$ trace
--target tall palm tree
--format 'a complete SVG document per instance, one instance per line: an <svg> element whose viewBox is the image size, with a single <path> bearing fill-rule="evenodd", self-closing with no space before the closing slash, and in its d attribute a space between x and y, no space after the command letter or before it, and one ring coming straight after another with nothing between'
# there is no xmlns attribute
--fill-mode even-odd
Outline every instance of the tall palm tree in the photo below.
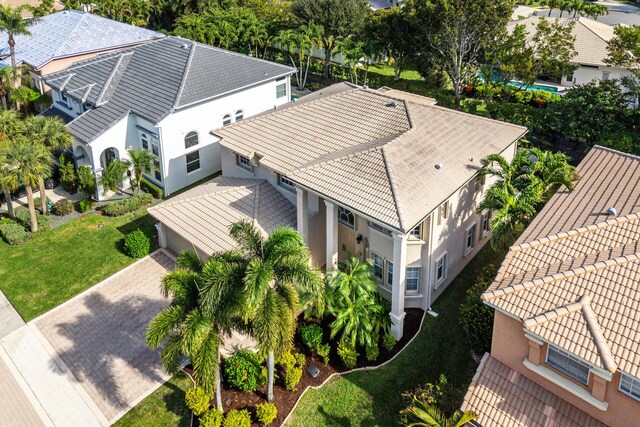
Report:
<svg viewBox="0 0 640 427"><path fill-rule="evenodd" d="M24 185L26 191L30 216L31 231L35 232L38 228L33 196L33 188L37 185L39 176L49 172L51 168L52 161L48 151L36 142L21 138L16 138L7 144L3 145L0 151L0 164L6 164L8 169L2 183L13 189L18 187Z"/></svg>
<svg viewBox="0 0 640 427"><path fill-rule="evenodd" d="M514 157L511 162L507 160L502 156L498 154L494 154L488 155L484 161L483 167L479 172L479 176L490 176L496 178L496 185L501 187L512 186L517 190L521 190L527 187L532 181L531 167L534 159L528 150L519 150Z"/></svg>
<svg viewBox="0 0 640 427"><path fill-rule="evenodd" d="M575 167L569 164L569 157L563 153L559 152L544 151L537 148L533 148L526 151L531 158L536 160L532 162L531 169L533 176L541 182L543 197L548 200L559 186L564 185L569 191L573 191L574 187L574 182L578 180L579 176Z"/></svg>
<svg viewBox="0 0 640 427"><path fill-rule="evenodd" d="M321 295L322 279L318 271L310 266L310 254L300 235L293 229L284 227L276 229L266 240L250 221L241 221L231 225L230 234L238 244L240 253L248 260L243 280L247 301L247 311L244 317L250 322L252 335L258 343L259 351L263 356L267 356L268 382L267 400L272 403L274 399L273 389L275 360L275 355L279 356L291 347L295 330L296 317L299 309L299 296L298 289L317 289L309 293Z"/></svg>
<svg viewBox="0 0 640 427"><path fill-rule="evenodd" d="M149 150L142 148L137 149L133 148L129 148L127 151L130 159L125 161L129 165L133 168L134 178L135 176L136 194L140 193L141 182L143 173L151 173L151 171L158 170L154 162L156 158Z"/></svg>
<svg viewBox="0 0 640 427"><path fill-rule="evenodd" d="M464 412L456 411L452 416L448 417L434 405L429 405L414 396L412 406L400 412L406 417L405 427L462 427L479 416L475 412L469 411Z"/></svg>
<svg viewBox="0 0 640 427"><path fill-rule="evenodd" d="M52 117L30 116L24 120L24 125L22 128L22 132L26 138L30 139L38 143L43 147L52 155L52 151L70 148L72 144L72 138L65 125L59 118ZM44 180L44 176L40 176L38 181L41 201L41 209L44 214L48 214L48 210L45 186Z"/></svg>
<svg viewBox="0 0 640 427"><path fill-rule="evenodd" d="M13 75L14 85L18 85L15 50L15 35L26 35L30 34L29 27L35 20L35 18L28 20L23 19L22 13L26 6L22 5L16 8L9 6L0 5L0 29L7 32Z"/></svg>
<svg viewBox="0 0 640 427"><path fill-rule="evenodd" d="M22 124L18 120L18 111L11 109L2 109L0 112L0 147L9 142L13 136L17 127ZM11 193L10 188L6 185L0 185L2 189L7 205L8 214L10 218L15 218ZM0 164L0 183L2 183L8 172L8 168L6 164Z"/></svg>

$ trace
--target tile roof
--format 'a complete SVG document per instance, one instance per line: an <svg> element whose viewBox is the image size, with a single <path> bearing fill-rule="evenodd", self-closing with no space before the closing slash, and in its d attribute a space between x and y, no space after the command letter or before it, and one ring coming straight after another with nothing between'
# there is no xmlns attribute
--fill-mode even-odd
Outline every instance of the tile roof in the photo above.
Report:
<svg viewBox="0 0 640 427"><path fill-rule="evenodd" d="M623 213L634 207L638 199L640 174L628 174L634 162L640 165L640 159L610 150L596 147L592 150L579 166L582 179L570 195L563 191L556 193L531 226L540 229L556 230L560 219L561 224L579 225L577 228L539 237L539 230L528 235L537 238L524 241L519 240L510 250L500 268L495 280L482 296L489 304L520 319L525 329L547 341L572 353L595 366L611 372L619 369L635 376L640 375L640 354L637 350L640 342L640 213L631 213L593 223L595 219L603 218L601 207L593 212L593 206L601 206L603 200L624 201L619 205ZM607 195L597 195L601 190Z"/></svg>
<svg viewBox="0 0 640 427"><path fill-rule="evenodd" d="M223 146L246 156L260 155L260 164L284 174L299 184L399 230L408 231L472 177L481 166L481 159L489 154L502 152L526 132L526 128L483 118L431 105L430 99L384 88L377 91L354 87L326 96L249 119L215 131ZM439 169L435 165L440 163L445 166Z"/></svg>
<svg viewBox="0 0 640 427"><path fill-rule="evenodd" d="M277 190L265 180L232 178L220 176L148 209L150 214L200 250L208 254L233 248L237 244L229 235L229 228L233 223L243 219L252 220L257 227L267 234L282 226L296 227L296 208Z"/></svg>
<svg viewBox="0 0 640 427"><path fill-rule="evenodd" d="M463 411L470 410L475 412L480 416L473 422L484 427L504 427L509 426L544 427L551 426L574 427L606 427L601 422L515 371L491 356L487 353L483 358L464 398L462 406Z"/></svg>
<svg viewBox="0 0 640 427"><path fill-rule="evenodd" d="M16 8L20 6L27 6L31 8L36 8L41 5L41 0L0 0L0 4L3 6L9 6L13 8ZM54 0L53 5L53 9L56 11L60 11L65 8L64 4L58 0ZM25 19L30 18L34 15L28 8L24 8L22 12L22 17Z"/></svg>
<svg viewBox="0 0 640 427"><path fill-rule="evenodd" d="M161 33L101 17L90 13L72 10L67 10L44 16L30 26L30 35L15 35L17 64L25 63L37 69L54 59L108 50L140 43L150 40L165 37ZM0 32L0 52L2 56L9 55L9 48L5 32ZM9 66L11 62L10 57L0 60L0 66Z"/></svg>
<svg viewBox="0 0 640 427"><path fill-rule="evenodd" d="M562 24L567 25L572 22L576 22L575 23L572 33L575 38L574 48L576 53L571 62L588 65L607 65L604 61L608 56L608 41L614 37L614 27L585 17L578 17L576 18L557 18ZM524 24L530 33L534 31L540 19L547 19L554 22L555 18L547 18L543 16L532 16L524 19L510 22L507 28L512 29L515 25Z"/></svg>
<svg viewBox="0 0 640 427"><path fill-rule="evenodd" d="M90 142L130 112L156 123L173 111L253 85L294 73L293 68L175 37L167 37L159 40L78 62L63 70L47 75L44 81L54 89L63 90L71 97L82 103L88 103L93 107L69 124L69 130L74 137L86 143Z"/></svg>

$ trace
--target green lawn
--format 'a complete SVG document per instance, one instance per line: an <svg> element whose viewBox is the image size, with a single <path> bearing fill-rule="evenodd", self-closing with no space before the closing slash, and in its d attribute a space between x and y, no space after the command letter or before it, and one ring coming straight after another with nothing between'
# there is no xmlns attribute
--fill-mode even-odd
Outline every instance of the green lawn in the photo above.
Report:
<svg viewBox="0 0 640 427"><path fill-rule="evenodd" d="M154 219L143 210L136 213L114 218L105 217L98 214L89 214L36 237L20 246L12 246L0 240L0 284L0 288L23 318L27 322L96 284L135 261L122 252L122 242L125 235L138 228L143 229L150 236L155 235Z"/></svg>
<svg viewBox="0 0 640 427"><path fill-rule="evenodd" d="M191 386L191 381L185 373L179 373L142 401L113 425L115 427L186 427L190 426L190 413L184 404L184 400L185 390Z"/></svg>
<svg viewBox="0 0 640 427"><path fill-rule="evenodd" d="M440 374L445 374L450 384L455 385L460 402L477 366L471 357L470 349L458 320L459 306L477 274L486 264L500 262L504 254L496 253L487 245L458 276L443 295L434 304L433 309L440 314L438 318L427 316L422 331L409 348L405 349L397 359L380 369L367 372L358 372L333 380L321 389L308 391L300 402L289 425L294 426L384 426L397 425L399 412L403 407L402 392L436 380Z"/></svg>
<svg viewBox="0 0 640 427"><path fill-rule="evenodd" d="M369 67L369 73L375 73L380 74L386 76L394 76L394 67L384 64L376 64ZM422 77L417 71L413 70L403 70L401 73L401 79L405 80L420 81L425 81Z"/></svg>

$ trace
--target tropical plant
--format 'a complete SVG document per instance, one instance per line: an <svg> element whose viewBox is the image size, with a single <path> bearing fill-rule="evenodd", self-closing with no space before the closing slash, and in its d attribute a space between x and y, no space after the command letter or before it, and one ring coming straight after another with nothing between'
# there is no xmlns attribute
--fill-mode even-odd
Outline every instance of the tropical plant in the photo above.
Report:
<svg viewBox="0 0 640 427"><path fill-rule="evenodd" d="M239 244L239 251L246 260L246 268L243 279L248 308L244 318L251 323L251 334L257 341L260 354L267 357L268 381L267 401L271 403L274 399L273 390L275 357L281 355L291 347L295 330L296 317L299 307L300 293L317 296L315 300L309 303L322 304L323 283L318 270L310 267L310 253L300 235L294 229L283 227L275 230L265 239L251 222L245 220L233 224L230 229L230 235Z"/></svg>
<svg viewBox="0 0 640 427"><path fill-rule="evenodd" d="M97 185L96 182L96 178L89 166L83 166L78 166L78 190L82 192L90 199L95 195Z"/></svg>
<svg viewBox="0 0 640 427"><path fill-rule="evenodd" d="M452 415L448 417L434 405L429 405L414 397L412 406L400 412L406 419L404 425L408 427L463 427L479 416L470 410L465 412L457 411Z"/></svg>
<svg viewBox="0 0 640 427"><path fill-rule="evenodd" d="M282 50L286 52L292 64L296 69L295 75L298 90L304 90L311 60L313 48L319 45L319 41L323 28L311 22L295 30L289 29L284 30L279 33L276 39Z"/></svg>
<svg viewBox="0 0 640 427"><path fill-rule="evenodd" d="M255 391L258 386L261 369L261 365L257 355L253 351L247 350L238 350L235 354L225 359L224 364L224 372L227 382L233 387L241 391Z"/></svg>
<svg viewBox="0 0 640 427"><path fill-rule="evenodd" d="M103 188L103 194L106 195L108 191L119 192L120 190L119 186L122 182L124 176L128 169L128 164L121 160L112 160L98 179L98 185Z"/></svg>
<svg viewBox="0 0 640 427"><path fill-rule="evenodd" d="M69 153L65 153L59 157L59 161L60 165L59 169L60 173L60 182L64 189L69 192L75 190L77 183L78 179L72 155Z"/></svg>
<svg viewBox="0 0 640 427"><path fill-rule="evenodd" d="M127 151L130 159L124 161L133 168L133 173L135 180L136 194L140 194L141 184L143 179L142 175L151 173L153 171L158 170L155 164L156 157L148 150L143 148L135 149L137 148L129 148Z"/></svg>
<svg viewBox="0 0 640 427"><path fill-rule="evenodd" d="M298 327L298 331L300 336L303 342L309 349L314 350L318 348L323 342L323 333L322 329L319 325L315 324L309 324Z"/></svg>
<svg viewBox="0 0 640 427"><path fill-rule="evenodd" d="M188 408L197 416L204 414L210 407L211 395L204 390L203 388L199 387L194 387L187 390L185 394L185 402Z"/></svg>
<svg viewBox="0 0 640 427"><path fill-rule="evenodd" d="M16 68L15 41L15 35L30 35L29 26L35 22L36 18L26 20L22 18L22 13L26 6L22 5L15 8L10 6L0 5L0 30L6 31L10 53L11 63L14 73L14 81L17 81Z"/></svg>
<svg viewBox="0 0 640 427"><path fill-rule="evenodd" d="M536 148L532 148L525 151L528 156L532 161L531 171L535 179L541 182L543 198L547 200L551 197L557 188L564 185L568 191L573 191L574 187L574 182L578 180L579 176L575 167L569 164L569 158L565 153L546 151Z"/></svg>
<svg viewBox="0 0 640 427"><path fill-rule="evenodd" d="M322 357L324 364L328 364L330 360L330 352L331 348L329 344L327 343L326 343L321 345L316 348L316 352L318 356Z"/></svg>
<svg viewBox="0 0 640 427"><path fill-rule="evenodd" d="M265 427L269 425L274 421L277 416L277 408L273 403L264 402L256 405L256 417L258 421Z"/></svg>
<svg viewBox="0 0 640 427"><path fill-rule="evenodd" d="M21 138L16 138L0 147L0 164L8 165L5 176L4 174L2 185L12 189L17 189L20 185L24 185L27 197L30 217L31 231L34 232L38 230L38 224L34 202L33 193L33 189L37 186L39 177L47 173L51 170L52 161L48 151L35 141L26 140Z"/></svg>
<svg viewBox="0 0 640 427"><path fill-rule="evenodd" d="M359 354L356 350L356 348L347 341L339 341L337 349L337 353L347 369L353 369L356 365Z"/></svg>
<svg viewBox="0 0 640 427"><path fill-rule="evenodd" d="M223 427L251 427L251 417L247 409L243 410L232 410L228 412L223 423Z"/></svg>
<svg viewBox="0 0 640 427"><path fill-rule="evenodd" d="M220 409L212 408L207 411L202 415L198 419L200 427L221 427L224 417L223 413Z"/></svg>
<svg viewBox="0 0 640 427"><path fill-rule="evenodd" d="M368 15L363 28L364 37L364 41L369 40L373 43L375 51L389 58L393 62L394 72L394 80L399 80L407 58L412 54L415 48L413 44L413 39L406 36L412 32L410 15L405 12L398 6L389 8L379 9Z"/></svg>
<svg viewBox="0 0 640 427"><path fill-rule="evenodd" d="M54 203L52 209L54 214L57 215L62 216L71 214L73 211L73 201L63 198ZM48 205L47 198L45 198L44 205Z"/></svg>

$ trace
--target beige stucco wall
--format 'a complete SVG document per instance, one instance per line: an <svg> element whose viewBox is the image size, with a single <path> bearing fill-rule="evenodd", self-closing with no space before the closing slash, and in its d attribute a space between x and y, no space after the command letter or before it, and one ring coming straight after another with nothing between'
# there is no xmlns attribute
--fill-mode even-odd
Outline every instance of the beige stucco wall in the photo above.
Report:
<svg viewBox="0 0 640 427"><path fill-rule="evenodd" d="M605 398L609 405L606 411L602 411L559 386L544 378L528 369L523 363L529 352L529 340L525 337L522 323L506 315L496 311L494 322L491 355L503 363L575 406L608 425L612 427L627 427L640 425L640 402L618 391L620 376L619 371L614 374L612 380L606 384ZM591 373L588 388L572 380L578 386L592 391L595 374ZM543 365L564 378L571 379L555 369L543 364ZM544 362L546 355L546 345L544 346L542 361Z"/></svg>
<svg viewBox="0 0 640 427"><path fill-rule="evenodd" d="M174 231L165 225L163 225L167 244L167 248L171 249L173 251L177 254L183 251L195 251L199 256L202 261L207 260L210 254L207 254L201 251L196 248L185 239L180 236Z"/></svg>

